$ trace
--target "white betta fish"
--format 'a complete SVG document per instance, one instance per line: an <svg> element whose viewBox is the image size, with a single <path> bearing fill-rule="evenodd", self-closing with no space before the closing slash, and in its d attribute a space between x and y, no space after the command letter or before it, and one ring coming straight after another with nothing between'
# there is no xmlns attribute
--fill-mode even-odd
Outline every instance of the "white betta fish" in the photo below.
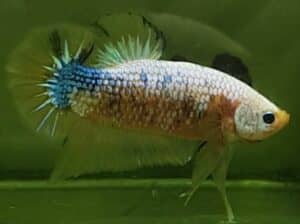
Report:
<svg viewBox="0 0 300 224"><path fill-rule="evenodd" d="M7 66L12 91L16 97L21 113L36 127L37 131L44 131L55 138L63 139L62 155L52 174L52 179L74 177L84 174L102 171L119 171L135 169L139 167L159 165L185 165L193 156L194 166L192 178L193 187L191 192L187 194L189 199L203 181L211 174L224 200L229 221L235 219L225 192L225 182L230 156L229 143L239 140L254 141L265 139L282 129L289 122L289 115L247 84L232 76L216 69L186 62L160 60L164 41L161 32L143 17L131 15L120 15L113 19L109 15L95 28L72 25L59 25L33 31L13 53ZM120 32L110 33L105 25L109 20L119 20ZM128 23L136 28L123 33ZM118 40L108 42L112 36L119 36ZM205 147L197 149L200 144Z"/></svg>

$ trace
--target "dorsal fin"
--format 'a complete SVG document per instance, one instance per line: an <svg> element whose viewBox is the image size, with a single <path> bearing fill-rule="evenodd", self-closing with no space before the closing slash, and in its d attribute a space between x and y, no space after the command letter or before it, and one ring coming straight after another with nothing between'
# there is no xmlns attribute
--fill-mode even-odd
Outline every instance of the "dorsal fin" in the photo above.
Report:
<svg viewBox="0 0 300 224"><path fill-rule="evenodd" d="M224 72L244 82L250 86L252 86L252 80L250 75L249 74L248 69L244 64L240 58L231 55L227 53L220 53L222 54L217 54L214 58L211 67L212 67L219 70Z"/></svg>
<svg viewBox="0 0 300 224"><path fill-rule="evenodd" d="M161 41L156 41L156 43L152 43L151 39L152 39L150 31L149 35L145 43L141 42L139 36L135 38L129 35L128 38L123 38L114 45L111 43L105 45L103 50L99 50L99 54L97 67L110 67L130 61L140 59L159 59L162 54L162 48Z"/></svg>
<svg viewBox="0 0 300 224"><path fill-rule="evenodd" d="M165 44L165 40L161 31L144 17L130 13L124 14L115 14L103 16L92 24L92 29L97 36L101 39L103 44L99 52L97 60L97 67L111 67L131 60L142 59L158 59L162 54L162 50Z"/></svg>

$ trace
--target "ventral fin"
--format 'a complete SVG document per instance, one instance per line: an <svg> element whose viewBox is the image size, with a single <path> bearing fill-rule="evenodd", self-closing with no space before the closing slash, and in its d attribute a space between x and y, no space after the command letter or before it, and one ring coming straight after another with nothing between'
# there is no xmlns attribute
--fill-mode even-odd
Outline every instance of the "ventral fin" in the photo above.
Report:
<svg viewBox="0 0 300 224"><path fill-rule="evenodd" d="M126 14L115 14L104 16L97 20L92 26L92 28L97 35L104 40L103 43L103 47L99 49L97 61L97 67L112 67L129 61L141 59L160 59L165 43L162 32L157 29L155 25L154 25L143 16L128 13Z"/></svg>
<svg viewBox="0 0 300 224"><path fill-rule="evenodd" d="M213 60L211 67L226 73L232 76L249 85L250 86L252 86L252 79L246 66L242 61L240 58L233 56L227 53L222 53L216 55Z"/></svg>
<svg viewBox="0 0 300 224"><path fill-rule="evenodd" d="M233 150L230 147L226 146L228 147L224 147L224 151L216 168L213 172L212 175L214 181L218 189L221 194L222 198L223 199L227 215L228 223L234 223L235 218L230 204L228 198L225 184L228 170L231 159L233 154Z"/></svg>

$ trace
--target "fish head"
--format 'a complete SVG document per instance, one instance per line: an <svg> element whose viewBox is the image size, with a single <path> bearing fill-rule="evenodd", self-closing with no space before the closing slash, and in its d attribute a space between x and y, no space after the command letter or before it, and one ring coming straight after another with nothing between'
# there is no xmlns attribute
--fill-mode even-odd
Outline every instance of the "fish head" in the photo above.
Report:
<svg viewBox="0 0 300 224"><path fill-rule="evenodd" d="M279 131L289 123L290 116L287 112L281 109L275 105L270 101L261 95L256 94L248 98L245 102L241 102L237 107L234 114L234 120L235 128L237 136L244 140L251 141L259 141L265 139Z"/></svg>

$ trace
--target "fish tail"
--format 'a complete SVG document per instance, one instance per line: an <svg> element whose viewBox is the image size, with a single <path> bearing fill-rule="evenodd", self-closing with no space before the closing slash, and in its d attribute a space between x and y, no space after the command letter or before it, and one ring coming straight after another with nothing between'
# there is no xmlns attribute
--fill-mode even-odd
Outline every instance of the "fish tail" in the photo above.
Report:
<svg viewBox="0 0 300 224"><path fill-rule="evenodd" d="M68 112L67 108L62 107L53 96L59 84L54 77L59 76L59 72L62 67L75 60L79 63L91 64L93 59L92 55L95 42L95 35L87 29L77 25L65 24L42 28L35 29L28 34L23 41L10 55L6 68L8 76L9 87L15 99L16 105L19 110L29 125L39 132L44 132L53 136L59 132L59 120Z"/></svg>

